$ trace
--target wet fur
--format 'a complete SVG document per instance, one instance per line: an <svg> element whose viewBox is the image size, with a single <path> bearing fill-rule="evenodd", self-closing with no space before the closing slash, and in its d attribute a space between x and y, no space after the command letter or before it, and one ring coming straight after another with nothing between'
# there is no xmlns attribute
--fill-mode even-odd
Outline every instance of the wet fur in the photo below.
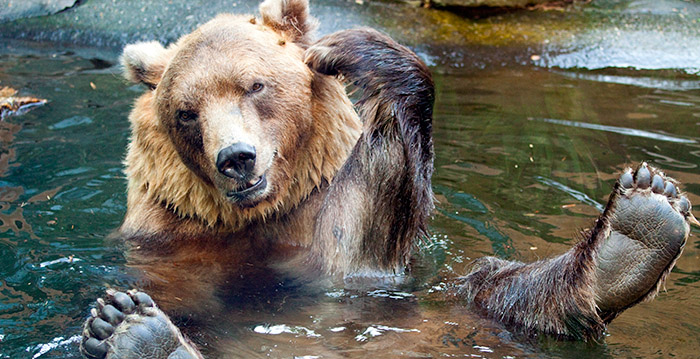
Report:
<svg viewBox="0 0 700 359"><path fill-rule="evenodd" d="M600 317L595 304L594 282L595 278L595 249L600 241L605 237L605 215L597 223L595 228L588 238L580 242L562 256L527 264L520 262L502 260L494 257L485 257L477 260L470 274L460 279L456 290L460 298L465 300L470 306L511 327L528 332L541 332L565 338L597 339L602 335L606 322Z"/></svg>
<svg viewBox="0 0 700 359"><path fill-rule="evenodd" d="M434 200L429 181L433 170L432 128L433 83L428 69L411 51L378 32L367 29L344 32L329 36L308 51L308 36L315 23L308 15L306 1L292 0L261 4L262 21L252 21L246 16L222 15L167 48L153 43L127 46L123 59L127 78L155 88L138 99L131 114L132 136L125 162L128 181L128 211L119 233L129 246L129 265L144 270L144 286L169 312L197 298L211 298L211 303L183 310L192 311L216 307L215 293L222 284L237 280L252 267L276 269L316 278L320 272L334 277L402 274L418 238L425 235ZM253 206L237 206L222 196L210 178L206 141L199 141L208 124L204 121L184 130L171 120L175 116L172 104L184 101L197 109L208 105L209 97L196 98L180 90L200 85L199 91L215 91L215 96L224 96L238 85L214 74L205 81L182 87L190 76L191 61L205 61L193 67L207 69L216 67L205 63L211 56L194 53L211 46L221 58L228 50L220 46L228 37L239 36L236 29L226 28L230 23L240 23L247 42L249 35L262 46L274 46L265 57L269 65L259 71L264 74L275 68L288 68L283 61L276 65L273 55L285 50L307 70L298 73L308 79L307 86L285 93L274 106L258 106L256 112L265 121L279 121L286 130L277 150L275 195ZM238 55L248 71L258 71L255 51ZM363 94L356 106L351 103L344 88L349 81ZM324 44L339 49L343 43L348 51L321 54ZM287 81L282 72L278 81L306 83L304 79ZM375 64L383 59L393 59L378 69ZM156 52L142 59L146 46ZM199 43L205 35L220 40ZM310 122L296 119L307 112ZM150 70L163 68L165 73L150 74ZM149 59L157 59L156 64L145 63Z"/></svg>
<svg viewBox="0 0 700 359"><path fill-rule="evenodd" d="M666 210L677 211L674 227L668 231L651 234L645 222L646 218L636 218L627 214L618 219L618 204L623 196L631 195L655 201L651 196L660 196L660 189L653 193L648 184L627 190L619 179L605 209L593 228L583 234L583 239L565 254L556 257L528 264L489 257L476 260L471 273L457 281L455 288L456 295L471 307L494 319L526 333L544 333L563 338L594 340L601 338L607 325L625 310L639 303L653 299L658 293L675 263L681 254L689 233L688 221L689 215L686 209L680 209L679 202L688 201L681 196L663 194L670 205ZM600 275L610 275L599 271L600 258L605 242L610 240L613 231L619 235L636 235L646 236L644 246L660 246L671 255L655 263L644 263L649 268L658 268L660 272L653 271L650 280L633 287L635 294L619 293L610 295L609 278L601 279ZM648 213L658 220L653 226L670 223L671 218L658 207L652 213L636 210L637 215ZM643 164L634 176L646 170L647 183L652 175L657 175L675 187L676 181L666 177L659 171ZM633 227L633 232L619 232ZM658 247L651 247L649 251L659 251ZM631 168L626 171L631 181ZM678 224L683 216L686 223ZM607 303L600 303L604 296ZM625 272L636 268L624 268ZM653 243L658 238L661 242ZM654 266L662 264L663 268Z"/></svg>
<svg viewBox="0 0 700 359"><path fill-rule="evenodd" d="M333 258L320 264L334 273L345 261L353 273L367 273L379 269L401 272L406 264L416 239L427 234L427 220L433 208L433 196L430 181L433 170L432 113L434 91L430 72L414 53L385 36L371 29L359 29L327 36L317 43L307 52L306 61L311 67L324 74L341 76L362 91L358 104L363 122L363 133L345 165L339 171L330 187L316 224L315 237L336 239L315 242L314 250L321 253L317 258ZM345 220L342 212L351 213L356 219L352 222ZM346 238L362 239L353 242Z"/></svg>

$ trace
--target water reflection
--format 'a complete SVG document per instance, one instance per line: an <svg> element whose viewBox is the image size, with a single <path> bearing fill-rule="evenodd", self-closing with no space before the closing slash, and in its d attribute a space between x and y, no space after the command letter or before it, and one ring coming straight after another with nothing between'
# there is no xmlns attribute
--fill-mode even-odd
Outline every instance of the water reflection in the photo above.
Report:
<svg viewBox="0 0 700 359"><path fill-rule="evenodd" d="M658 89L674 91L695 90L700 89L700 81L696 79L676 79L670 78L646 77L638 73L629 76L612 74L581 72L573 72L557 71L557 73L570 77L578 79L625 85L654 89Z"/></svg>
<svg viewBox="0 0 700 359"><path fill-rule="evenodd" d="M602 125L598 124L594 124L564 120L545 118L528 118L531 120L540 121L559 125L575 127L617 133L628 136L644 137L655 140L672 142L690 144L694 144L698 142L693 139L687 139L670 136L637 129Z"/></svg>

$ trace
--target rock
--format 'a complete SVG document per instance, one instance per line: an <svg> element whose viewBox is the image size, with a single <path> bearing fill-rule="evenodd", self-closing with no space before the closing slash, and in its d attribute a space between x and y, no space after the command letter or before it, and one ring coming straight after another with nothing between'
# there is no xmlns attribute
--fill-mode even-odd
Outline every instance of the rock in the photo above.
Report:
<svg viewBox="0 0 700 359"><path fill-rule="evenodd" d="M463 69L532 64L546 68L598 70L617 69L678 71L692 77L700 72L700 2L679 0L607 0L554 2L572 4L555 11L503 11L499 8L477 8L476 12L485 11L476 18L468 16L473 7L426 8L379 0L311 0L312 13L319 19L318 37L339 30L362 26L377 28L416 51L431 65ZM207 6L196 6L189 0L146 0L132 1L90 0L54 15L0 22L0 54L45 53L50 45L20 41L15 40L61 43L51 51L70 50L85 58L99 58L115 63L125 43L156 40L164 44L171 42L222 12L255 13L261 0L240 0L207 2ZM541 3L545 0L405 0L415 4L433 2L472 4ZM683 87L698 88L697 79ZM31 3L50 0L26 0Z"/></svg>
<svg viewBox="0 0 700 359"><path fill-rule="evenodd" d="M76 5L77 0L0 0L0 23L14 20L24 18L48 15L56 13Z"/></svg>

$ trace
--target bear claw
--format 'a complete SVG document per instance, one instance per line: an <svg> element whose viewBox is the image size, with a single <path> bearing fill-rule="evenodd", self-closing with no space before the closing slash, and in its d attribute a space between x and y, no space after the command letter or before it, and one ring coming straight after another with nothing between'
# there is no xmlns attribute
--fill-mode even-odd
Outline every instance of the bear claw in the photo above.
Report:
<svg viewBox="0 0 700 359"><path fill-rule="evenodd" d="M618 181L622 188L627 190L636 189L644 190L650 187L652 192L666 196L669 202L677 211L684 215L689 223L695 224L700 226L698 222L690 212L692 205L686 196L680 195L673 179L666 177L663 173L652 167L653 177L648 165L644 161L633 176L630 168L622 174Z"/></svg>
<svg viewBox="0 0 700 359"><path fill-rule="evenodd" d="M116 292L111 290L109 291L114 292L112 295L113 302L119 307L124 314L130 314L133 312L135 305L134 301L126 293L120 292Z"/></svg>
<svg viewBox="0 0 700 359"><path fill-rule="evenodd" d="M657 174L655 174L652 179L652 191L656 193L663 193L664 189L664 180Z"/></svg>
<svg viewBox="0 0 700 359"><path fill-rule="evenodd" d="M89 338L82 343L81 350L84 356L91 359L96 358L103 358L107 356L108 350L107 343L103 341L98 340L95 338Z"/></svg>
<svg viewBox="0 0 700 359"><path fill-rule="evenodd" d="M633 175L631 169L626 170L617 181L624 190L628 190L626 194L628 196L633 195L633 190L646 190L651 188L651 192L666 196L671 203L676 204L679 211L684 214L688 214L691 206L689 200L684 196L679 196L679 192L675 184L675 180L665 176L662 172L652 167L650 172L650 167L644 161Z"/></svg>
<svg viewBox="0 0 700 359"><path fill-rule="evenodd" d="M675 197L677 194L676 186L672 183L670 182L666 182L663 194L670 197Z"/></svg>

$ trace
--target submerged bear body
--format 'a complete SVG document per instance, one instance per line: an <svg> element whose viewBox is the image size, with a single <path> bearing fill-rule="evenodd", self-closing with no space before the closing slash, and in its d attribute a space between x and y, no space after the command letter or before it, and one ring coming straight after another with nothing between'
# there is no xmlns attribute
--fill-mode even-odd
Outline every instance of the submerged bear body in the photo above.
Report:
<svg viewBox="0 0 700 359"><path fill-rule="evenodd" d="M202 356L154 303L170 314L197 313L214 316L227 311L217 296L244 286L260 286L270 271L309 283L315 280L404 275L414 245L427 233L427 222L434 205L430 181L433 169L432 114L434 91L430 71L413 52L372 29L342 31L312 42L314 23L305 0L268 0L260 6L261 18L223 14L166 48L155 42L127 46L123 58L127 78L149 88L136 102L130 117L132 134L125 163L128 182L128 211L118 234L127 242L129 266L142 269L144 288L155 300L140 292L121 293L111 290L86 323L81 349L90 358L185 358ZM530 264L516 263L491 258L478 261L471 275L453 280L453 292L471 309L519 329L571 338L599 338L608 322L631 305L653 297L681 252L689 232L690 204L679 192L674 181L644 164L637 170L623 173L605 212L583 242L559 257ZM620 267L654 244L660 250L647 253L633 274ZM625 224L640 216L649 217L649 231L630 232ZM344 83L352 84L359 92L354 106L347 96ZM145 338L165 338L161 346ZM673 223L665 228L654 224Z"/></svg>

